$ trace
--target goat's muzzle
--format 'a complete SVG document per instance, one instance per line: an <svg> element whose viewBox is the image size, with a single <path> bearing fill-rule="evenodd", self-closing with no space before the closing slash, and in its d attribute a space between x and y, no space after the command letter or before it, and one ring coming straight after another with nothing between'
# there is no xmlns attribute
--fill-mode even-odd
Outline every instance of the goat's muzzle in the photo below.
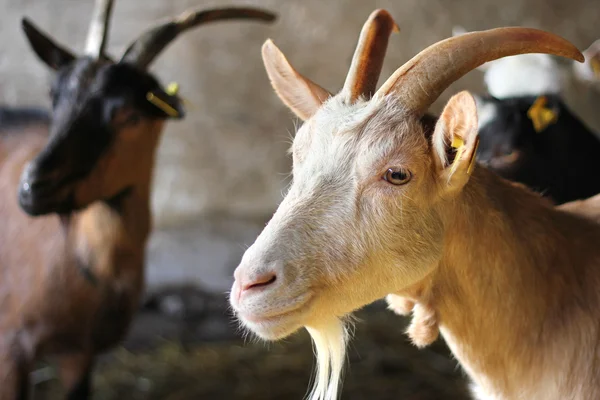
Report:
<svg viewBox="0 0 600 400"><path fill-rule="evenodd" d="M25 212L31 216L38 216L56 212L61 213L70 211L72 202L69 195L68 187L69 180L52 173L48 174L41 174L35 163L29 163L22 173L18 189L18 201L20 206Z"/></svg>

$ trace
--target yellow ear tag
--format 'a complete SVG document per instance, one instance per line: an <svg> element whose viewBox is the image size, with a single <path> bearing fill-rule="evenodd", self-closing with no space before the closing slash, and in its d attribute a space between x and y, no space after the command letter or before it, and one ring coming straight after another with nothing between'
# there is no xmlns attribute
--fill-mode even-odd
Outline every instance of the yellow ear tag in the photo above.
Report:
<svg viewBox="0 0 600 400"><path fill-rule="evenodd" d="M452 141L451 146L457 150L452 167L452 175L458 167L458 161L462 156L465 149L464 144L464 140L458 136L454 136ZM471 174L473 170L475 163L475 159L476 154L479 144L479 138L477 135L474 140L475 140L474 148L472 153L470 156L469 163L467 169L467 174Z"/></svg>
<svg viewBox="0 0 600 400"><path fill-rule="evenodd" d="M178 94L178 96L186 106L188 108L194 108L192 103L186 98L185 98L180 95L179 95L179 91L180 87L178 83L174 82L171 82L168 86L167 84L166 93L173 96Z"/></svg>
<svg viewBox="0 0 600 400"><path fill-rule="evenodd" d="M454 158L453 164L451 168L451 174L454 174L458 166L458 160L461 158L464 151L464 140L460 137L455 135L452 140L451 146L452 148L457 149L456 154Z"/></svg>
<svg viewBox="0 0 600 400"><path fill-rule="evenodd" d="M455 135L453 138L451 145L452 148L458 149L464 145L464 140L460 137Z"/></svg>
<svg viewBox="0 0 600 400"><path fill-rule="evenodd" d="M476 157L476 153L478 149L479 143L479 136L475 136L475 143L474 148L469 161L469 165L467 171L468 176L472 173L475 163Z"/></svg>
<svg viewBox="0 0 600 400"><path fill-rule="evenodd" d="M533 122L534 128L538 133L543 131L551 124L556 123L559 115L552 110L546 107L547 99L545 96L539 96L532 105L529 109L527 113L528 118Z"/></svg>
<svg viewBox="0 0 600 400"><path fill-rule="evenodd" d="M179 91L179 84L175 82L171 82L167 87L165 91L168 94L172 96L177 95L177 94Z"/></svg>
<svg viewBox="0 0 600 400"><path fill-rule="evenodd" d="M593 71L596 78L600 79L600 56L595 56L597 57L592 58L591 62L591 66L592 70Z"/></svg>
<svg viewBox="0 0 600 400"><path fill-rule="evenodd" d="M152 92L148 92L146 96L147 100L160 109L168 115L175 118L179 116L179 112L161 99L153 93Z"/></svg>

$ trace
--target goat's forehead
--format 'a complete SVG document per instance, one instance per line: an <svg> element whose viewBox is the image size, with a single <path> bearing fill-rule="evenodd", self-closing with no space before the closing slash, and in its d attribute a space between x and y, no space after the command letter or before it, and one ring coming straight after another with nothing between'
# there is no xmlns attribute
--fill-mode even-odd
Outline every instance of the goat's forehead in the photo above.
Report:
<svg viewBox="0 0 600 400"><path fill-rule="evenodd" d="M368 101L361 99L349 105L341 96L335 96L326 101L312 118L309 123L309 127L335 136L354 135L362 133L362 129L367 122L372 119L382 117L378 114L385 114L386 102L376 100Z"/></svg>
<svg viewBox="0 0 600 400"><path fill-rule="evenodd" d="M336 170L358 166L368 167L387 161L391 158L401 162L412 163L419 157L423 156L428 147L421 125L416 118L410 116L396 103L387 99L366 101L360 100L350 105L335 97L325 103L319 110L298 132L294 145L306 154L305 169Z"/></svg>
<svg viewBox="0 0 600 400"><path fill-rule="evenodd" d="M85 59L79 59L59 72L54 84L55 86L55 90L62 91L67 91L71 92L88 88L97 78L99 70L102 66L93 60L84 58Z"/></svg>
<svg viewBox="0 0 600 400"><path fill-rule="evenodd" d="M83 94L88 92L98 95L118 95L130 92L141 92L160 86L158 82L152 75L136 70L131 66L124 64L116 64L83 58L77 60L70 66L61 71L57 77L54 84L55 91L62 92L78 93Z"/></svg>

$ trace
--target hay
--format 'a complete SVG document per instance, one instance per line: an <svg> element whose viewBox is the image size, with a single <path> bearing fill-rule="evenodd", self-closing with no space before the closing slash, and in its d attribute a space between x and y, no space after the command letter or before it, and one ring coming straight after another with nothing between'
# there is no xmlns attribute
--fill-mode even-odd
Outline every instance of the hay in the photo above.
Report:
<svg viewBox="0 0 600 400"><path fill-rule="evenodd" d="M310 340L305 331L284 342L268 344L238 339L190 344L184 347L179 341L165 340L149 349L132 351L121 347L100 362L94 379L94 400L175 400L218 399L249 400L302 399L308 388L314 361ZM347 371L341 399L347 400L358 399L380 400L395 399L416 400L465 399L466 395L464 381L455 361L449 358L446 347L439 341L428 349L419 350L410 345L403 333L407 322L378 307L373 307L358 314L363 321L357 325L356 338L352 341L349 354L350 367ZM36 389L36 399L59 399L62 393L56 380L40 384Z"/></svg>

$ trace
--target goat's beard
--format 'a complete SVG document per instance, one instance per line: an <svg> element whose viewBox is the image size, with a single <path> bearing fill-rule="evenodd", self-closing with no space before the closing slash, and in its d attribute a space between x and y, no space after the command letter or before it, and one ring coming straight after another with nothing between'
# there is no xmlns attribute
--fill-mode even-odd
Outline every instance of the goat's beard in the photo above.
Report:
<svg viewBox="0 0 600 400"><path fill-rule="evenodd" d="M317 325L305 327L313 340L317 361L314 384L309 397L310 400L336 400L338 397L338 392L341 386L344 363L346 356L346 347L351 335L349 323L333 316L331 319L323 320Z"/></svg>

